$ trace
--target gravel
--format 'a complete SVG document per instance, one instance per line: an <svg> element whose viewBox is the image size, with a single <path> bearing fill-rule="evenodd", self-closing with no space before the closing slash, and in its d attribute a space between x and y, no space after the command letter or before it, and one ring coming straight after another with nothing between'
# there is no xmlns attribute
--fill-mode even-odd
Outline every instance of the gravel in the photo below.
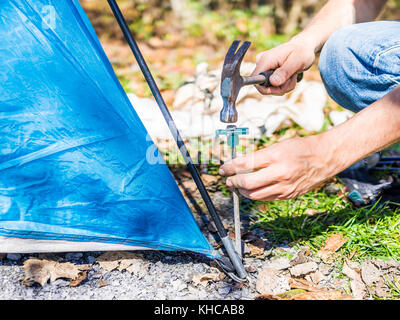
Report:
<svg viewBox="0 0 400 320"><path fill-rule="evenodd" d="M38 283L30 287L25 286L18 280L24 275L23 262L30 257L38 257L38 254L8 255L0 261L0 299L15 300L27 299L48 300L59 300L116 299L120 300L129 299L147 300L182 299L254 299L257 294L254 288L243 287L239 289L234 288L234 283L227 277L218 282L211 282L205 286L201 285L195 286L192 281L193 275L217 272L215 268L210 265L210 260L203 256L190 252L139 251L149 264L148 273L140 280L129 272L116 270L106 273L94 260L103 252L53 254L58 261L71 261L77 264L92 264L85 280L79 285L71 288L67 279L58 279L42 287ZM250 274L254 282L257 274ZM108 285L99 286L100 280Z"/></svg>

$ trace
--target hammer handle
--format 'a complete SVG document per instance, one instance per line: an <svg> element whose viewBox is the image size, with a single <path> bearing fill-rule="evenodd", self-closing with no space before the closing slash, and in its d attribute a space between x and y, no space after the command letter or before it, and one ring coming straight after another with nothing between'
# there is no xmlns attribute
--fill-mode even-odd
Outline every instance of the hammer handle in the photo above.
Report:
<svg viewBox="0 0 400 320"><path fill-rule="evenodd" d="M243 77L243 86L246 85L253 85L257 84L261 85L265 87L270 87L271 85L269 79L275 70L269 70L264 72L263 72L256 76L248 77ZM303 72L297 74L297 82L301 81L303 77Z"/></svg>

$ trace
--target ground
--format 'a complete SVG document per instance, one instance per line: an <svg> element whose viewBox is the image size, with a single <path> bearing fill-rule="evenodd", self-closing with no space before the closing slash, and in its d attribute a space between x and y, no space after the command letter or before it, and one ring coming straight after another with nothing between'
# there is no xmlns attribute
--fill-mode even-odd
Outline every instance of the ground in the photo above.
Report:
<svg viewBox="0 0 400 320"><path fill-rule="evenodd" d="M400 299L399 263L400 257L400 217L397 204L384 205L380 203L364 208L356 208L347 200L346 191L339 180L334 179L325 186L296 199L269 203L242 199L241 206L243 217L243 240L246 248L244 263L249 275L249 283L236 284L218 270L212 262L203 256L188 252L166 252L156 251L136 252L136 256L122 254L115 258L116 265L106 266L99 258L104 257L104 252L16 255L18 254L0 255L0 299L257 299L310 299L321 298L346 299L350 297L361 299ZM183 30L177 28L172 19L164 19L154 25L145 13L133 10L130 25L137 35L140 46L169 107L178 87L194 74L196 65L201 62L209 62L211 70L219 66L233 38L252 39L253 45L246 57L247 61L254 61L256 53L274 46L286 40L289 36L271 34L263 25L267 11L247 12L234 11L229 13L206 12ZM108 9L101 7L97 1L82 1L106 52L125 90L141 97L150 96L150 92ZM170 167L203 232L215 248L220 250L220 244L194 184L183 167ZM65 276L40 284L28 281L23 267L33 258L49 263L56 260L61 266L70 261L69 267L84 265L76 281ZM227 228L232 231L231 202L223 180L217 173L217 165L200 168L211 196ZM285 137L313 134L298 127L282 129L270 138L262 137L257 145L260 149ZM319 75L315 66L304 74L306 79L319 80ZM326 112L339 107L332 101L328 101ZM153 28L166 31L161 34Z"/></svg>
<svg viewBox="0 0 400 320"><path fill-rule="evenodd" d="M400 299L400 263L399 231L400 219L396 208L391 210L388 206L356 209L346 199L339 183L333 181L324 188L301 197L297 200L267 203L242 200L243 239L245 250L244 264L248 273L248 283L237 284L219 270L213 261L201 255L189 252L144 251L132 253L125 252L113 254L101 252L15 255L11 254L4 256L0 263L0 299L195 299L351 299ZM197 191L185 168L172 169L180 187L193 211L201 229L214 247L221 252L221 246L214 226L210 221ZM75 283L69 277L62 274L40 284L32 280L32 271L24 268L28 261L56 261L61 264L70 262L75 266L82 266L83 274ZM224 189L220 177L203 173L203 178L226 228L232 232L231 202Z"/></svg>

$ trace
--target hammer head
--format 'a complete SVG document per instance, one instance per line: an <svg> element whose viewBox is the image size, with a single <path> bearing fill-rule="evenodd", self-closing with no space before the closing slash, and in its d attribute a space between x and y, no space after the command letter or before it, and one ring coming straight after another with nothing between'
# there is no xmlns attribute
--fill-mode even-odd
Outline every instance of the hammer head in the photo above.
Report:
<svg viewBox="0 0 400 320"><path fill-rule="evenodd" d="M243 79L240 74L240 68L243 58L251 43L246 41L237 49L241 41L235 40L230 47L224 61L221 78L221 94L223 101L223 107L220 113L220 121L227 123L233 123L237 122L237 111L235 105L238 94L243 84Z"/></svg>

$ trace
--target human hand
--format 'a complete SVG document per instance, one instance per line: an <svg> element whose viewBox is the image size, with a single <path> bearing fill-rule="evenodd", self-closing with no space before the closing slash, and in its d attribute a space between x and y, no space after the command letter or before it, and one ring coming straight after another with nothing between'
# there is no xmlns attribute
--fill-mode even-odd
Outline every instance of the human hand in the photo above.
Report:
<svg viewBox="0 0 400 320"><path fill-rule="evenodd" d="M256 87L260 93L265 94L282 95L294 89L297 81L297 74L311 67L315 60L315 56L314 47L308 44L300 38L293 38L292 40L277 47L270 50L259 53L256 58L256 67L252 74L254 76L262 72L273 69L276 69L270 78L271 87L265 87L258 85Z"/></svg>
<svg viewBox="0 0 400 320"><path fill-rule="evenodd" d="M311 190L316 187L324 181L335 174L335 163L330 160L329 151L320 149L324 148L318 136L311 136L304 138L297 138L285 140L266 148L232 160L224 164L220 169L220 175L234 175L227 178L226 184L229 187L237 188L242 195L253 200L263 200L268 201L289 199L303 194Z"/></svg>

